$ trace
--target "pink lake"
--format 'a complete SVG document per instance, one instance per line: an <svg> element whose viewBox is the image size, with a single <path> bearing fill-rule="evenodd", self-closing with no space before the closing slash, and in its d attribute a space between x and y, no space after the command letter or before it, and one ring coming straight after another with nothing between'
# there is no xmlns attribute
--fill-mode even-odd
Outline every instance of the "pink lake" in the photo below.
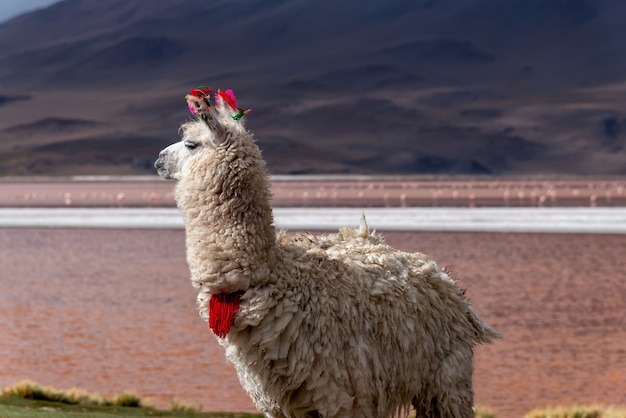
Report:
<svg viewBox="0 0 626 418"><path fill-rule="evenodd" d="M254 411L253 405L239 385L233 369L225 362L223 352L206 326L197 315L194 290L189 282L184 253L184 231L178 230L21 229L0 229L0 386L6 387L26 378L62 389L75 386L107 396L131 389L160 407L168 407L172 399L203 406L204 411ZM475 380L476 404L494 409L500 417L520 417L534 407L559 404L590 403L626 406L626 235L592 235L394 232L385 234L391 244L403 250L427 252L442 265L453 265L477 312L489 323L505 335L505 340L477 348Z"/></svg>

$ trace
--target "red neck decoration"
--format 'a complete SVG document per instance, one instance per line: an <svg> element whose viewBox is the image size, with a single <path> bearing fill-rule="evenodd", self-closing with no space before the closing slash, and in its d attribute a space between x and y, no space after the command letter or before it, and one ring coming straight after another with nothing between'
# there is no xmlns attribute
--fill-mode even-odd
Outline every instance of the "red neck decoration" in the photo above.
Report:
<svg viewBox="0 0 626 418"><path fill-rule="evenodd" d="M239 310L240 302L240 298L243 292L239 291L240 292L215 294L210 297L209 304L209 327L215 335L221 338L225 338L234 322L235 316Z"/></svg>

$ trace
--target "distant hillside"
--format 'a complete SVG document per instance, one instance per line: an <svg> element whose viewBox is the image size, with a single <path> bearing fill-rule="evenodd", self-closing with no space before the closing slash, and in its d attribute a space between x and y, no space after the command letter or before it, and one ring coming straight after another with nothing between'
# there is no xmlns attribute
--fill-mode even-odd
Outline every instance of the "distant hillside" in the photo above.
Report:
<svg viewBox="0 0 626 418"><path fill-rule="evenodd" d="M366 0L289 0L66 0L47 8L19 16L0 25L0 174L126 174L151 172L150 162L163 146L178 139L177 126L189 117L182 98L189 88L200 85L234 89L243 105L254 109L245 122L254 132L274 173L287 173L626 174L626 24L626 2L618 0Z"/></svg>

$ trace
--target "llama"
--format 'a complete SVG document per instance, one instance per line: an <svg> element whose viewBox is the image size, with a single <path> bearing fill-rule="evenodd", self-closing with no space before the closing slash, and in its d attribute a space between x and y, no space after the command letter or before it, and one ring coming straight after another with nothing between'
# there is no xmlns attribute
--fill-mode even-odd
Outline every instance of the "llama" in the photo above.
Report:
<svg viewBox="0 0 626 418"><path fill-rule="evenodd" d="M185 223L187 260L193 286L198 289L198 310L225 349L227 359L234 364L240 382L259 410L270 418L303 418L390 417L408 413L412 405L418 417L473 417L473 347L479 343L489 343L500 335L479 319L452 278L426 255L405 253L391 248L380 234L370 231L363 216L359 228L346 227L331 235L317 236L307 233L294 235L274 231L267 167L256 144L239 119L247 112L238 107L233 92L217 90L214 106L210 101L212 89L196 89L187 96L188 106L197 119L182 124L182 140L162 150L154 166L161 177L176 180L175 197Z"/></svg>

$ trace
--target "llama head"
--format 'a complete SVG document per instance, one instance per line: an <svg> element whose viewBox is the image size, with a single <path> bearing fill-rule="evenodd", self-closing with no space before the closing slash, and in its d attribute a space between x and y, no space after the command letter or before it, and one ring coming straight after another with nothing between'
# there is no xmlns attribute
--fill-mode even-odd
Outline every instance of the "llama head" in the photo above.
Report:
<svg viewBox="0 0 626 418"><path fill-rule="evenodd" d="M230 92L222 92L218 90L213 107L209 101L210 89L195 89L186 97L189 108L196 119L181 125L182 140L162 150L154 165L161 177L178 181L174 190L174 196L185 223L187 247L187 258L194 286L201 290L201 294L231 293L249 288L250 284L268 280L267 260L275 242L272 213L269 201L269 186L264 160L250 133L245 130L240 119L246 112L236 106L235 96Z"/></svg>
<svg viewBox="0 0 626 418"><path fill-rule="evenodd" d="M231 90L224 92L219 90L215 97L215 106L210 106L209 97L212 89L193 89L186 97L189 109L198 119L181 125L182 138L179 142L172 144L161 151L154 165L159 175L166 179L179 180L185 176L193 166L195 161L200 159L224 145L228 144L232 139L246 132L239 119L247 112L237 107L235 97Z"/></svg>

